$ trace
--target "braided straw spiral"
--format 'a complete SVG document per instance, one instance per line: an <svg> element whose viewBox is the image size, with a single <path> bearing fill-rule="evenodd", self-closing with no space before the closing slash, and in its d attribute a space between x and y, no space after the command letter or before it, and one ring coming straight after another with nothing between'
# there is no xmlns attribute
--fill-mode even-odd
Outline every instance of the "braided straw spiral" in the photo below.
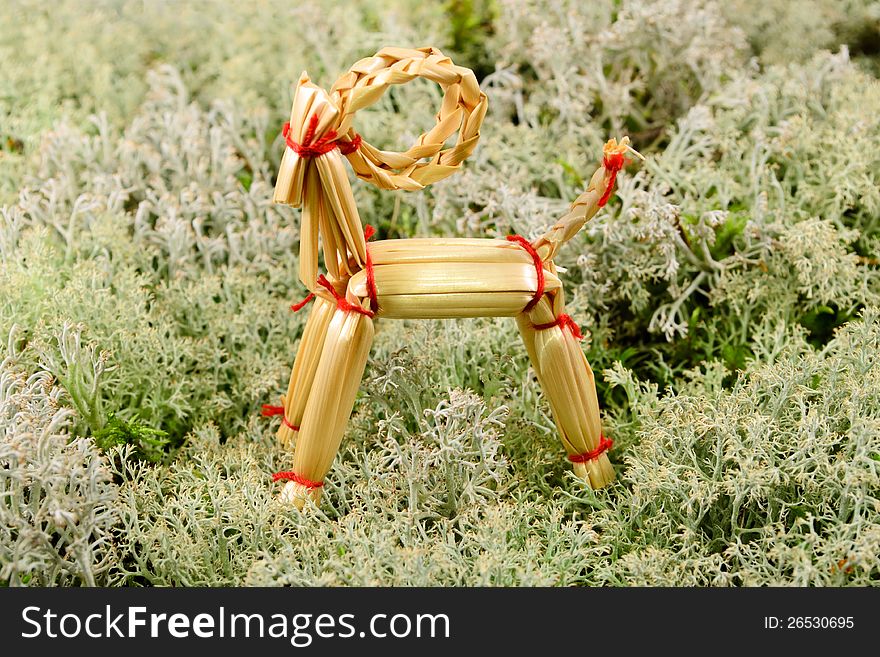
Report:
<svg viewBox="0 0 880 657"><path fill-rule="evenodd" d="M480 89L474 74L470 69L456 65L435 47L412 49L385 47L373 56L359 61L333 85L329 93L312 83L306 73L301 76L295 94L289 123L284 132L287 143L276 182L274 201L303 207L300 252L300 280L311 290L315 289L317 278L318 236L320 232L328 271L333 278L354 273L365 266L366 248L361 221L342 161L344 154L358 177L383 189L419 190L454 173L473 151L479 139L479 131L487 109L487 97ZM380 150L360 138L353 128L354 116L358 111L375 103L390 85L403 84L420 77L439 83L444 95L434 128L422 134L410 149L402 153ZM444 149L445 141L458 131L458 138L454 145Z"/></svg>

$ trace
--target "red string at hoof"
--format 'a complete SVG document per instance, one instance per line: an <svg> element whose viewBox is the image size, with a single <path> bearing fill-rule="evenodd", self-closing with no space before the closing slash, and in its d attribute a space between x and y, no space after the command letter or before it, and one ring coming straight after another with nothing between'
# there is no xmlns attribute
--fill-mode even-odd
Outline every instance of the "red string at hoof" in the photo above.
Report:
<svg viewBox="0 0 880 657"><path fill-rule="evenodd" d="M292 139L289 122L284 123L282 131L287 146L302 158L312 158L321 156L337 148L345 155L350 155L359 149L362 141L360 135L355 135L353 140L346 142L337 141L339 136L335 131L331 130L318 140L313 142L314 136L318 126L319 118L317 114L313 114L310 118L306 133L301 144Z"/></svg>
<svg viewBox="0 0 880 657"><path fill-rule="evenodd" d="M543 263L538 253L527 239L519 235L510 235L505 238L509 241L516 242L526 250L532 258L536 269L537 277L537 288L535 294L530 302L524 307L523 312L528 312L536 305L544 294L545 278Z"/></svg>
<svg viewBox="0 0 880 657"><path fill-rule="evenodd" d="M370 300L370 307L373 313L379 312L379 306L377 296L377 290L372 260L369 248L366 248L366 264L365 262L368 295ZM368 241L375 235L375 228L368 224L364 230L365 240Z"/></svg>
<svg viewBox="0 0 880 657"><path fill-rule="evenodd" d="M291 423L286 417L283 406L277 406L266 404L262 405L261 416L268 417L282 415L282 424L294 431L299 431L300 427Z"/></svg>
<svg viewBox="0 0 880 657"><path fill-rule="evenodd" d="M308 479L291 471L281 471L273 474L272 478L273 482L282 481L292 481L309 489L321 488L325 482L316 482Z"/></svg>
<svg viewBox="0 0 880 657"><path fill-rule="evenodd" d="M573 463L584 463L598 458L601 454L610 449L613 445L613 440L607 438L603 435L600 435L600 442L596 449L580 454L568 455L568 459Z"/></svg>
<svg viewBox="0 0 880 657"><path fill-rule="evenodd" d="M311 301L315 298L314 293L310 292L303 300L290 306L290 311L297 312L307 305Z"/></svg>
<svg viewBox="0 0 880 657"><path fill-rule="evenodd" d="M373 311L365 309L358 304L349 302L345 297L341 296L322 273L318 278L317 282L328 290L337 301L337 306L340 310L357 312L371 318L376 315Z"/></svg>
<svg viewBox="0 0 880 657"><path fill-rule="evenodd" d="M542 324L534 324L533 327L536 330L542 330L549 329L554 327L567 328L571 331L572 335L578 340L582 340L583 336L578 325L569 315L562 313L553 322Z"/></svg>
<svg viewBox="0 0 880 657"><path fill-rule="evenodd" d="M609 172L610 176L608 184L601 198L597 203L598 207L602 207L607 203L611 196L618 173L626 163L626 159L622 153L613 153L603 158L603 167Z"/></svg>

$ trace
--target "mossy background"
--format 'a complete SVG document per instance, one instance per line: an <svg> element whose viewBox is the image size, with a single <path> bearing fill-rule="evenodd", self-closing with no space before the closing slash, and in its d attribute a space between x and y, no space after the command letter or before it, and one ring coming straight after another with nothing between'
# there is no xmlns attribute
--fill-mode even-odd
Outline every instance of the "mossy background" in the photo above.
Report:
<svg viewBox="0 0 880 657"><path fill-rule="evenodd" d="M500 0L214 3L14 0L0 7L0 392L0 581L6 585L874 585L880 582L880 262L880 4L871 1L699 0ZM514 323L508 319L418 322L380 321L364 384L320 507L301 514L277 503L269 475L291 464L258 409L283 392L306 316L286 310L305 293L297 281L298 211L270 203L293 83L303 68L326 87L354 61L386 45L435 45L476 71L491 100L481 143L464 172L421 193L386 193L354 183L362 216L385 236L538 234L555 221L588 180L606 137L629 133L648 161L623 173L615 200L560 253L570 312L584 329L620 481L594 493L571 475ZM432 122L440 91L427 83L395 89L358 118L358 129L381 146L405 149Z"/></svg>

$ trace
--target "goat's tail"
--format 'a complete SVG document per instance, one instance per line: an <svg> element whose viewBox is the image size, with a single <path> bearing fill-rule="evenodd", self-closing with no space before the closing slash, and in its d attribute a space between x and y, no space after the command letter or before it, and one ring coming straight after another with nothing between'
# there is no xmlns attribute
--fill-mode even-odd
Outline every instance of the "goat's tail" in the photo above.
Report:
<svg viewBox="0 0 880 657"><path fill-rule="evenodd" d="M642 155L630 147L629 138L625 136L619 142L613 138L604 144L602 165L595 171L586 189L572 204L567 214L558 221L541 237L531 244L544 262L552 260L562 245L576 235L580 230L607 202L611 196L618 173L627 162L625 154L629 152L644 160Z"/></svg>

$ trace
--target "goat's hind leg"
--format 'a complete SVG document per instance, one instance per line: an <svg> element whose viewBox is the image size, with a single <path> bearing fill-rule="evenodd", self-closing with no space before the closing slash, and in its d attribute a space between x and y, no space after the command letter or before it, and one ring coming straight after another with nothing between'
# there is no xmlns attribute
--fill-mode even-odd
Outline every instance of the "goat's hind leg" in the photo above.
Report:
<svg viewBox="0 0 880 657"><path fill-rule="evenodd" d="M615 475L607 454L610 443L602 434L598 402L593 373L573 332L576 326L565 322L562 294L552 297L545 295L533 309L517 316L518 326L539 382L547 398L563 444L574 467L574 472L594 489L603 487L614 481Z"/></svg>

